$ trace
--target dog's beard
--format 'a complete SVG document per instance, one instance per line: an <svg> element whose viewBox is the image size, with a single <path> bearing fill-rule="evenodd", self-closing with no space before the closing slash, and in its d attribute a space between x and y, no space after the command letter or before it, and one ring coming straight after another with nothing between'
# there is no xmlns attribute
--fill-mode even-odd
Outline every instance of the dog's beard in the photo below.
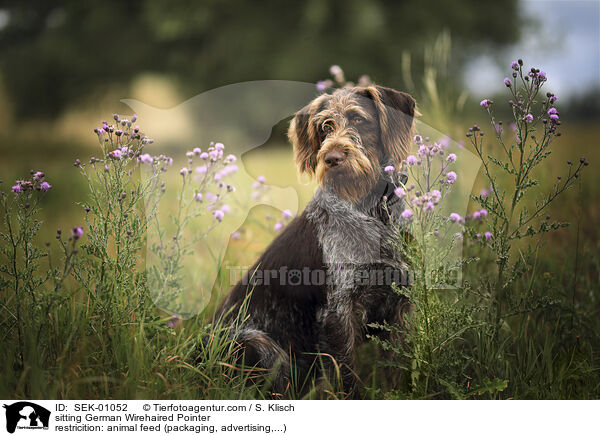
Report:
<svg viewBox="0 0 600 436"><path fill-rule="evenodd" d="M334 193L341 198L355 204L359 202L370 193L377 183L378 175L370 161L365 157L359 158L353 157L348 157L342 164L328 169L323 161L319 161L316 171L317 179L322 188Z"/></svg>

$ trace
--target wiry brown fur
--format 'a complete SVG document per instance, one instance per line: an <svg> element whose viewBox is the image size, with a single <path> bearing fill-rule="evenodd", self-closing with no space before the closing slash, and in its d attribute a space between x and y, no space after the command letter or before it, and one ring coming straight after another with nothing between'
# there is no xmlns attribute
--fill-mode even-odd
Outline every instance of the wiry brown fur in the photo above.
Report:
<svg viewBox="0 0 600 436"><path fill-rule="evenodd" d="M355 203L371 190L379 177L382 156L398 167L402 161L409 154L413 120L416 108L415 100L408 94L377 86L338 89L332 95L324 94L316 98L305 108L296 114L289 127L288 135L294 148L295 160L300 172L311 176L316 175L317 180L323 188L327 184L343 198ZM360 132L360 126L352 125L352 117L359 117L371 124L373 132L380 136L376 140L381 143L383 149L377 153L371 148L361 146L364 132ZM342 165L330 170L324 161L324 157L333 150L341 151L346 157Z"/></svg>
<svg viewBox="0 0 600 436"><path fill-rule="evenodd" d="M320 95L298 113L291 122L288 134L293 146L298 170L316 178L321 186L305 210L284 229L260 257L244 279L233 288L215 315L231 323L237 322L232 318L247 301L246 316L240 329L231 335L240 345L238 356L248 365L270 369L279 367L272 390L285 395L291 380L309 380L319 375L339 374L345 393L356 394L356 355L368 333L390 339L388 332L367 328L372 323L401 324L409 308L408 299L393 290L389 281L356 283L356 272L406 271L407 266L396 249L398 217L403 211L403 202L393 195L394 186L384 166L398 165L408 155L415 104L414 99L407 94L379 86L335 90L332 94ZM281 272L276 280L251 284L247 279L260 273ZM302 281L293 283L281 271L302 272ZM311 278L314 273L325 273L326 281L317 282L304 278L305 270ZM406 284L395 279L395 284Z"/></svg>

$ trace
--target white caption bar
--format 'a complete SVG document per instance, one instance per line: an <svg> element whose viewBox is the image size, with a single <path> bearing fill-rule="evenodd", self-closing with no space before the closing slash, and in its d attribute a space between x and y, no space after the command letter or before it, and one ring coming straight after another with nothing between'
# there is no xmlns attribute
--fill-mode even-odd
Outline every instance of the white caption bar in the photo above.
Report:
<svg viewBox="0 0 600 436"><path fill-rule="evenodd" d="M0 400L6 412L0 414L0 434L10 434L71 435L84 433L90 435L187 434L257 435L262 434L317 435L425 435L429 434L492 435L545 434L543 435L588 434L597 430L597 417L600 401L338 401L143 401L38 401Z"/></svg>

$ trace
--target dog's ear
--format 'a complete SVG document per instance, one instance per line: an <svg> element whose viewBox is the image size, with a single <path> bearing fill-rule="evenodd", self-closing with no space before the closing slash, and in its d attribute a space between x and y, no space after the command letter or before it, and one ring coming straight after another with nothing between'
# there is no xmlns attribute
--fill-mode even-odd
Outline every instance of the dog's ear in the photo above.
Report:
<svg viewBox="0 0 600 436"><path fill-rule="evenodd" d="M293 146L295 159L298 169L301 174L306 173L312 176L314 174L317 163L317 155L319 147L320 138L316 127L313 122L313 118L324 97L322 95L296 113L290 124L288 131L288 137Z"/></svg>
<svg viewBox="0 0 600 436"><path fill-rule="evenodd" d="M371 86L366 88L369 95L373 100L377 109L380 125L382 143L386 151L392 158L397 166L409 155L411 148L411 139L412 135L413 121L416 112L416 101L411 95L388 88L380 86Z"/></svg>

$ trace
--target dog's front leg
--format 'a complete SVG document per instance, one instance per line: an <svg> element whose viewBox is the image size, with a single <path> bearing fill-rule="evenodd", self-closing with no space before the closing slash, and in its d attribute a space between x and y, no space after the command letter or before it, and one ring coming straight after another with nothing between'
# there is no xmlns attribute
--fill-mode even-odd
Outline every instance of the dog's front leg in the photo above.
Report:
<svg viewBox="0 0 600 436"><path fill-rule="evenodd" d="M366 308L367 317L366 322L368 335L377 337L382 341L394 346L392 348L380 350L384 361L390 362L398 358L398 350L403 348L408 330L408 315L411 309L411 304L407 297L399 294L390 287L384 286L365 289L361 294L361 302ZM389 389L397 389L402 381L402 374L395 366L384 366L383 373ZM372 327L371 324L395 326L393 329L376 327Z"/></svg>
<svg viewBox="0 0 600 436"><path fill-rule="evenodd" d="M341 382L343 391L351 397L356 397L357 393L356 357L357 349L361 342L361 329L356 320L356 312L351 301L347 301L342 304L330 304L322 315L320 325L320 351L322 355L322 364L325 375L330 383Z"/></svg>

